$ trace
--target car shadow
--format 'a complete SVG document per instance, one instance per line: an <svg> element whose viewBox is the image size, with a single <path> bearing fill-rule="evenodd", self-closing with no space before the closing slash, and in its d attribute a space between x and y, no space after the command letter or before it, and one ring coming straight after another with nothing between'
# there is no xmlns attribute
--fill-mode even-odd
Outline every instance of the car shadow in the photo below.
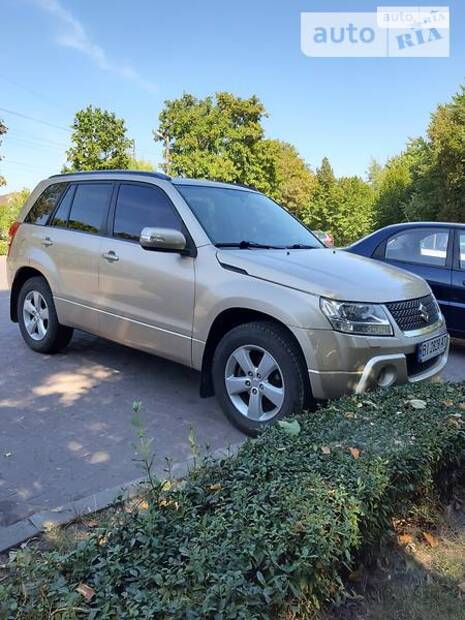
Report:
<svg viewBox="0 0 465 620"><path fill-rule="evenodd" d="M142 475L137 463L136 436L131 422L133 401L142 401L142 418L147 438L151 438L155 469L160 473L169 461L178 462L190 458L193 435L200 449L215 450L242 441L245 437L227 421L213 398L201 399L199 395L199 374L184 366L77 331L68 347L61 353L54 355L42 355L32 352L23 342L17 326L9 321L9 292L2 290L0 294L0 414L2 422L0 433L0 525L8 525L37 511L54 508L63 504L130 481Z"/></svg>

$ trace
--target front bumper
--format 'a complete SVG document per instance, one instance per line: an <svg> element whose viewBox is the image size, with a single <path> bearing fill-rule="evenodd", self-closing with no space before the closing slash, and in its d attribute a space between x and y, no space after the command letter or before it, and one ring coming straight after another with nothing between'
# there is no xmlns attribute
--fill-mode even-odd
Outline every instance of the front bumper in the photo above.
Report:
<svg viewBox="0 0 465 620"><path fill-rule="evenodd" d="M313 397L322 400L335 398L348 393L361 393L371 389L421 381L436 376L444 367L448 361L449 343L445 352L429 362L422 364L416 363L416 346L426 340L447 333L443 324L434 331L412 337L398 332L392 337L374 337L354 336L329 330L298 330L297 336L300 342L306 358Z"/></svg>

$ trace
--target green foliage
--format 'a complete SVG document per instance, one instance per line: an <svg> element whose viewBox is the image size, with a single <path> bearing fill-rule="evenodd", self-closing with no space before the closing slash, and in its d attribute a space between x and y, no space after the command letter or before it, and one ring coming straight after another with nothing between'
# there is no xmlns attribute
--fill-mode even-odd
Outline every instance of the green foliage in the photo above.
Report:
<svg viewBox="0 0 465 620"><path fill-rule="evenodd" d="M309 196L315 185L315 177L292 145L281 141L264 139L262 121L267 115L263 105L256 96L244 99L225 92L219 92L213 97L198 99L186 93L179 99L165 102L165 109L161 112L159 129L154 133L155 139L164 142L164 170L171 175L204 178L248 185L266 193L293 212L298 213L308 201Z"/></svg>
<svg viewBox="0 0 465 620"><path fill-rule="evenodd" d="M307 414L268 429L259 439L246 441L235 457L207 464L191 472L180 485L162 485L147 498L148 509L120 513L112 524L99 527L92 536L69 552L39 552L29 547L14 553L0 580L0 616L19 620L49 617L74 618L254 619L275 617L302 603L307 609L341 596L343 589L340 574L345 566L350 566L362 545L374 545L389 531L391 516L402 517L414 501L430 496L438 480L450 480L462 468L465 451L464 413L465 389L464 385L424 384L403 386L372 395L346 397L313 414ZM91 587L89 601L75 590L80 583ZM425 403L420 412L416 407L421 400Z"/></svg>
<svg viewBox="0 0 465 620"><path fill-rule="evenodd" d="M137 159L130 156L128 165L128 169L132 170L149 171L154 171L154 165L149 161L142 159Z"/></svg>
<svg viewBox="0 0 465 620"><path fill-rule="evenodd" d="M333 234L337 245L345 245L367 234L372 227L374 193L370 185L358 177L344 177L337 179L330 164L329 160L325 157L316 175L317 183L315 191L311 195L310 200L306 207L301 214L304 223L311 229L328 231Z"/></svg>
<svg viewBox="0 0 465 620"><path fill-rule="evenodd" d="M417 221L421 220L465 222L465 170L464 166L465 154L465 87L461 86L458 92L448 104L438 106L431 119L426 138L410 141L404 152L390 160L378 176L376 185L375 222L377 227L401 221Z"/></svg>
<svg viewBox="0 0 465 620"><path fill-rule="evenodd" d="M165 102L165 107L160 114L160 125L154 135L156 140L162 140L165 147L165 171L170 175L206 178L241 183L256 186L263 180L263 175L259 145L263 138L263 129L260 121L267 115L263 105L255 95L245 100L225 92L219 92L215 96L198 99L189 94L184 94L181 98Z"/></svg>
<svg viewBox="0 0 465 620"><path fill-rule="evenodd" d="M0 239L0 256L5 255L6 255L7 251L7 241L3 240Z"/></svg>
<svg viewBox="0 0 465 620"><path fill-rule="evenodd" d="M259 188L296 215L300 215L307 204L312 193L316 190L317 184L316 176L310 169L294 147L288 143L277 140L264 140L261 145L263 157L262 164L266 172L266 183Z"/></svg>
<svg viewBox="0 0 465 620"><path fill-rule="evenodd" d="M131 161L129 152L133 145L133 141L128 138L126 134L125 120L116 117L114 113L89 105L88 107L77 112L72 126L73 130L71 138L73 144L66 154L68 163L64 166L63 171L114 169L127 169Z"/></svg>
<svg viewBox="0 0 465 620"><path fill-rule="evenodd" d="M0 242L4 242L4 246L0 248L0 255L6 253L6 243L8 236L8 232L11 225L16 219L31 192L25 188L9 195L6 203L0 205Z"/></svg>

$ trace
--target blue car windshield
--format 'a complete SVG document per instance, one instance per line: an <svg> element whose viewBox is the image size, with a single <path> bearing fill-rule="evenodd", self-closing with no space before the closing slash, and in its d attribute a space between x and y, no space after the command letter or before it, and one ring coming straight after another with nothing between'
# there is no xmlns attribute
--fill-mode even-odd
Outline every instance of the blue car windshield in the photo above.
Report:
<svg viewBox="0 0 465 620"><path fill-rule="evenodd" d="M239 189L197 185L186 185L178 184L177 189L184 198L212 242L217 246L287 248L320 248L324 246L310 231L286 210L261 193Z"/></svg>

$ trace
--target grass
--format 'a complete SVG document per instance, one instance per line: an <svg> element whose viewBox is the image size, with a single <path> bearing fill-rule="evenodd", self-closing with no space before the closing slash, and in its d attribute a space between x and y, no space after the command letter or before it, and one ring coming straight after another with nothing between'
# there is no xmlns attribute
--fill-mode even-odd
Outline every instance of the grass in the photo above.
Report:
<svg viewBox="0 0 465 620"><path fill-rule="evenodd" d="M395 538L391 544L382 547L369 569L362 566L347 579L352 596L341 605L319 615L317 620L465 620L465 501L465 490L461 489L460 498L455 497L448 505L439 510L430 504L416 510L411 519L400 523L394 523ZM308 616L313 620L316 616Z"/></svg>

